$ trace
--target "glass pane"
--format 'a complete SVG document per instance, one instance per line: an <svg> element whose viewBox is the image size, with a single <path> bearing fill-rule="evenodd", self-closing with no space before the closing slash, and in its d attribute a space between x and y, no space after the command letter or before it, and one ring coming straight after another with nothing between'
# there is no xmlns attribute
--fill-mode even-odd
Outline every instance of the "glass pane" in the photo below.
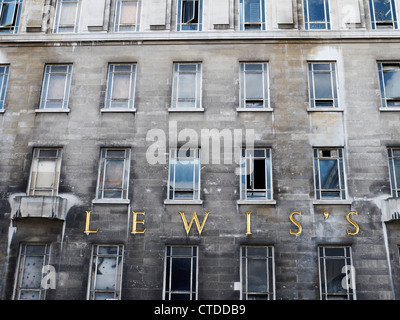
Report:
<svg viewBox="0 0 400 320"><path fill-rule="evenodd" d="M399 70L385 71L384 74L384 79L386 95L386 98L400 98L400 70L398 69Z"/></svg>
<svg viewBox="0 0 400 320"><path fill-rule="evenodd" d="M171 300L190 300L190 294L171 294Z"/></svg>
<svg viewBox="0 0 400 320"><path fill-rule="evenodd" d="M330 248L325 248L325 256L335 256L340 257L344 256L344 248L339 248L334 247Z"/></svg>
<svg viewBox="0 0 400 320"><path fill-rule="evenodd" d="M390 1L392 0L374 0L375 17L376 21L391 21L392 19L392 13Z"/></svg>
<svg viewBox="0 0 400 320"><path fill-rule="evenodd" d="M267 264L265 259L247 259L248 287L248 292L268 292L268 273Z"/></svg>
<svg viewBox="0 0 400 320"><path fill-rule="evenodd" d="M44 255L46 252L46 246L44 245L28 245L24 248L26 248L26 252L25 250L26 255Z"/></svg>
<svg viewBox="0 0 400 320"><path fill-rule="evenodd" d="M341 283L344 276L343 272L342 274L342 269L345 265L345 263L344 259L326 259L325 261L326 269L327 291L327 293L336 293L347 292L347 290L343 288Z"/></svg>
<svg viewBox="0 0 400 320"><path fill-rule="evenodd" d="M14 21L15 11L17 6L16 2L11 2L13 3L7 3L3 5L3 7L0 24L2 26L8 26L12 25Z"/></svg>
<svg viewBox="0 0 400 320"><path fill-rule="evenodd" d="M94 300L101 300L114 299L114 293L108 293L100 292L96 292L94 295Z"/></svg>
<svg viewBox="0 0 400 320"><path fill-rule="evenodd" d="M39 300L40 298L40 293L41 292L37 291L21 290L20 293L19 300Z"/></svg>
<svg viewBox="0 0 400 320"><path fill-rule="evenodd" d="M394 159L395 176L397 186L399 187L400 185L400 159Z"/></svg>
<svg viewBox="0 0 400 320"><path fill-rule="evenodd" d="M115 277L117 270L118 265L115 257L99 257L97 263L95 272L97 273L96 278L95 290L115 290Z"/></svg>
<svg viewBox="0 0 400 320"><path fill-rule="evenodd" d="M172 255L175 256L191 256L192 254L192 247L172 247Z"/></svg>
<svg viewBox="0 0 400 320"><path fill-rule="evenodd" d="M190 291L191 268L191 258L172 258L172 273L171 290L176 291Z"/></svg>
<svg viewBox="0 0 400 320"><path fill-rule="evenodd" d="M308 0L309 20L310 21L325 21L325 15L324 0ZM324 27L326 26L324 25L323 25Z"/></svg>
<svg viewBox="0 0 400 320"><path fill-rule="evenodd" d="M177 160L176 164L175 173L175 190L178 191L192 191L193 189L193 178L194 168L193 161Z"/></svg>
<svg viewBox="0 0 400 320"><path fill-rule="evenodd" d="M266 170L265 164L265 160L263 159L255 159L254 162L254 189L265 189L266 187L266 175L265 168Z"/></svg>
<svg viewBox="0 0 400 320"><path fill-rule="evenodd" d="M121 2L121 9L120 24L127 24L134 25L136 24L137 8L137 2Z"/></svg>
<svg viewBox="0 0 400 320"><path fill-rule="evenodd" d="M125 150L107 150L107 158L120 159L124 159L125 157Z"/></svg>
<svg viewBox="0 0 400 320"><path fill-rule="evenodd" d="M194 21L195 19L195 10L196 4L194 0L185 0L187 1L183 1L182 14L182 23L195 23L198 21Z"/></svg>
<svg viewBox="0 0 400 320"><path fill-rule="evenodd" d="M248 258L250 256L266 257L268 256L267 251L268 248L263 248L247 247L246 249Z"/></svg>
<svg viewBox="0 0 400 320"><path fill-rule="evenodd" d="M245 79L246 81L246 99L263 99L263 88L262 73L246 73Z"/></svg>
<svg viewBox="0 0 400 320"><path fill-rule="evenodd" d="M104 254L111 255L116 255L118 252L118 247L114 246L99 246L98 249L98 253L99 255Z"/></svg>
<svg viewBox="0 0 400 320"><path fill-rule="evenodd" d="M36 183L35 187L38 188L50 188L50 189L54 187L54 181L56 169L56 163L55 161L51 161L39 160L38 166L37 170L38 170L36 179Z"/></svg>
<svg viewBox="0 0 400 320"><path fill-rule="evenodd" d="M130 86L130 78L131 78L130 74L115 74L114 77L113 84L112 99L118 99L129 100Z"/></svg>
<svg viewBox="0 0 400 320"><path fill-rule="evenodd" d="M244 3L245 9L245 22L261 22L260 7L260 0L245 0L245 5Z"/></svg>
<svg viewBox="0 0 400 320"><path fill-rule="evenodd" d="M332 93L332 87L331 74L329 73L314 73L315 94L315 99L322 98L333 98Z"/></svg>
<svg viewBox="0 0 400 320"><path fill-rule="evenodd" d="M104 188L107 189L117 189L122 188L123 172L124 165L124 161L118 160L107 160L107 164L105 176L105 181Z"/></svg>
<svg viewBox="0 0 400 320"><path fill-rule="evenodd" d="M333 159L321 159L319 162L320 167L321 183L321 189L339 189L339 175L338 171L337 160Z"/></svg>
<svg viewBox="0 0 400 320"><path fill-rule="evenodd" d="M77 3L71 3L63 1L62 4L60 16L60 26L67 25L75 25L76 13Z"/></svg>
<svg viewBox="0 0 400 320"><path fill-rule="evenodd" d="M63 100L64 98L65 84L66 80L66 76L64 75L50 75L50 80L48 90L47 99L50 100Z"/></svg>
<svg viewBox="0 0 400 320"><path fill-rule="evenodd" d="M20 287L23 289L39 289L41 285L42 275L42 270L44 258L43 256L26 256L25 258L24 265L22 270L23 274Z"/></svg>
<svg viewBox="0 0 400 320"><path fill-rule="evenodd" d="M196 74L189 74L181 73L180 72L179 77L178 100L179 99L195 99L196 95L196 89L195 85L196 81Z"/></svg>

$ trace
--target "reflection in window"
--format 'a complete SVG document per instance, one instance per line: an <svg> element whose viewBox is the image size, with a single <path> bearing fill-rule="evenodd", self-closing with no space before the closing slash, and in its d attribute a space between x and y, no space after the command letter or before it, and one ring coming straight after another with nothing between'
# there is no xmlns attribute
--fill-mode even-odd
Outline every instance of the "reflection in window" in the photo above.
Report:
<svg viewBox="0 0 400 320"><path fill-rule="evenodd" d="M167 246L166 249L165 277L164 282L164 300L197 300L197 272L198 268L197 263L197 247L171 246Z"/></svg>
<svg viewBox="0 0 400 320"><path fill-rule="evenodd" d="M116 6L116 10L114 28L114 32L127 31L139 31L139 1L118 0Z"/></svg>
<svg viewBox="0 0 400 320"><path fill-rule="evenodd" d="M314 172L316 196L316 200L325 200L330 199L345 200L346 198L343 163L343 149L314 149Z"/></svg>
<svg viewBox="0 0 400 320"><path fill-rule="evenodd" d="M268 91L268 71L266 63L240 63L240 108L269 108Z"/></svg>
<svg viewBox="0 0 400 320"><path fill-rule="evenodd" d="M395 0L370 0L370 10L372 29L397 29L398 25L396 13Z"/></svg>
<svg viewBox="0 0 400 320"><path fill-rule="evenodd" d="M89 300L116 300L120 299L121 289L123 258L123 245L94 245L91 262L89 290Z"/></svg>
<svg viewBox="0 0 400 320"><path fill-rule="evenodd" d="M180 149L171 149L170 153L168 199L171 200L200 200L200 164L199 149L186 149L182 148Z"/></svg>
<svg viewBox="0 0 400 320"><path fill-rule="evenodd" d="M330 23L329 0L303 0L304 12L305 28L306 30L317 29L325 29L329 30L331 28Z"/></svg>
<svg viewBox="0 0 400 320"><path fill-rule="evenodd" d="M54 26L54 33L61 33L68 32L73 33L78 31L78 27L80 6L80 0L58 0L57 2L55 23Z"/></svg>
<svg viewBox="0 0 400 320"><path fill-rule="evenodd" d="M33 196L56 196L58 193L61 165L61 159L62 149L49 149L35 148L34 150L29 183L28 191L28 195Z"/></svg>
<svg viewBox="0 0 400 320"><path fill-rule="evenodd" d="M174 66L173 87L172 98L172 108L185 108L194 109L201 108L201 64L175 63Z"/></svg>
<svg viewBox="0 0 400 320"><path fill-rule="evenodd" d="M381 94L382 108L391 107L400 107L400 63L396 62L397 63L378 63L379 78Z"/></svg>
<svg viewBox="0 0 400 320"><path fill-rule="evenodd" d="M136 64L110 64L109 67L108 80L106 98L106 109L134 109L134 103L136 71Z"/></svg>
<svg viewBox="0 0 400 320"><path fill-rule="evenodd" d="M272 179L271 150L269 149L242 149L241 176L241 200L272 200Z"/></svg>
<svg viewBox="0 0 400 320"><path fill-rule="evenodd" d="M129 149L102 149L99 170L97 193L97 199L128 199L128 183L129 175L130 153Z"/></svg>
<svg viewBox="0 0 400 320"><path fill-rule="evenodd" d="M40 108L49 110L50 109L68 109L68 104L70 88L71 81L72 65L46 65L45 72L42 89Z"/></svg>
<svg viewBox="0 0 400 320"><path fill-rule="evenodd" d="M336 67L335 63L308 63L309 81L310 108L316 108L320 107L325 108L338 108L337 78L336 80Z"/></svg>
<svg viewBox="0 0 400 320"><path fill-rule="evenodd" d="M389 167L390 179L391 183L392 197L396 198L400 197L400 149L390 148L388 150Z"/></svg>
<svg viewBox="0 0 400 320"><path fill-rule="evenodd" d="M20 19L22 3L22 0L0 0L0 33L14 33L14 34L18 32L19 23Z"/></svg>
<svg viewBox="0 0 400 320"><path fill-rule="evenodd" d="M241 262L242 296L242 300L273 300L275 292L274 286L273 247L249 247L241 247L241 255L242 259Z"/></svg>
<svg viewBox="0 0 400 320"><path fill-rule="evenodd" d="M356 296L354 278L354 268L352 268L351 247L320 247L319 252L320 286L322 300L355 300ZM352 286L348 284L352 282ZM350 277L353 277L350 282Z"/></svg>
<svg viewBox="0 0 400 320"><path fill-rule="evenodd" d="M240 30L265 30L265 0L240 0Z"/></svg>
<svg viewBox="0 0 400 320"><path fill-rule="evenodd" d="M14 299L19 300L45 300L45 289L42 284L43 276L43 267L49 264L49 256L50 246L46 244L24 244L20 247L18 267L18 275L16 280L16 284L14 296Z"/></svg>
<svg viewBox="0 0 400 320"><path fill-rule="evenodd" d="M7 65L0 65L0 110L3 110L5 105L5 99L7 88L9 72L9 68L11 68Z"/></svg>
<svg viewBox="0 0 400 320"><path fill-rule="evenodd" d="M178 8L177 27L177 31L202 31L202 12L203 0L178 0Z"/></svg>

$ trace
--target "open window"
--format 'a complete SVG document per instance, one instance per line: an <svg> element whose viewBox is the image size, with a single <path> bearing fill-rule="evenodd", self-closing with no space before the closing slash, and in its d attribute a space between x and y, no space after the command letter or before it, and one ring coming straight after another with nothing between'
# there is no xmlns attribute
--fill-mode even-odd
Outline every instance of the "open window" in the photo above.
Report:
<svg viewBox="0 0 400 320"><path fill-rule="evenodd" d="M17 33L18 29L18 26L20 18L20 13L22 4L22 0L16 0L12 1L8 0L0 0L0 32L7 33Z"/></svg>
<svg viewBox="0 0 400 320"><path fill-rule="evenodd" d="M384 63L378 63L378 68L380 84L382 105L382 109L392 107L400 109L400 62L386 62Z"/></svg>
<svg viewBox="0 0 400 320"><path fill-rule="evenodd" d="M178 0L178 4L177 31L202 31L202 10L203 0Z"/></svg>

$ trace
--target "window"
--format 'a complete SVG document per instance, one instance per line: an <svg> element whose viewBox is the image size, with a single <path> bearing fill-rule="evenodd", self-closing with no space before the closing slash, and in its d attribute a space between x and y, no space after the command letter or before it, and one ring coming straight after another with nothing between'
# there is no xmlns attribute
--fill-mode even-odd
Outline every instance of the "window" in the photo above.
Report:
<svg viewBox="0 0 400 320"><path fill-rule="evenodd" d="M177 22L177 31L202 31L202 14L203 0L178 0L178 6L177 13L178 11Z"/></svg>
<svg viewBox="0 0 400 320"><path fill-rule="evenodd" d="M336 64L332 62L333 63L308 63L309 82L309 86L310 108L338 108L338 98L336 72Z"/></svg>
<svg viewBox="0 0 400 320"><path fill-rule="evenodd" d="M240 30L265 30L265 5L264 0L240 0Z"/></svg>
<svg viewBox="0 0 400 320"><path fill-rule="evenodd" d="M201 63L175 63L174 66L173 87L172 98L172 108L179 109L193 109L193 110L201 108Z"/></svg>
<svg viewBox="0 0 400 320"><path fill-rule="evenodd" d="M136 64L109 64L108 80L108 84L106 98L106 109L110 110L112 109L116 110L121 109L129 109L133 110L134 108L135 83L136 77Z"/></svg>
<svg viewBox="0 0 400 320"><path fill-rule="evenodd" d="M329 200L327 199L346 200L346 195L343 162L343 149L331 149L325 148L323 149L314 149L314 170L316 197L317 200Z"/></svg>
<svg viewBox="0 0 400 320"><path fill-rule="evenodd" d="M197 259L197 247L173 246L167 246L166 249L165 268L164 291L164 300L197 300L197 272L198 268Z"/></svg>
<svg viewBox="0 0 400 320"><path fill-rule="evenodd" d="M116 11L114 27L114 32L131 31L139 31L139 1L118 0L116 6Z"/></svg>
<svg viewBox="0 0 400 320"><path fill-rule="evenodd" d="M20 17L22 4L22 0L0 0L0 33L17 33L18 31Z"/></svg>
<svg viewBox="0 0 400 320"><path fill-rule="evenodd" d="M58 0L56 8L56 16L54 26L54 33L73 33L78 31L78 26L80 10L80 0Z"/></svg>
<svg viewBox="0 0 400 320"><path fill-rule="evenodd" d="M171 149L170 154L168 196L168 200L200 200L200 160L199 149Z"/></svg>
<svg viewBox="0 0 400 320"><path fill-rule="evenodd" d="M355 277L351 254L351 247L319 247L319 258L320 280L321 300L355 300L356 298L355 286L354 275Z"/></svg>
<svg viewBox="0 0 400 320"><path fill-rule="evenodd" d="M97 193L97 199L119 199L123 200L128 198L128 184L129 176L130 154L130 149L102 149L98 176Z"/></svg>
<svg viewBox="0 0 400 320"><path fill-rule="evenodd" d="M392 197L396 198L400 197L400 149L390 148L388 150L389 168L391 187L392 193Z"/></svg>
<svg viewBox="0 0 400 320"><path fill-rule="evenodd" d="M325 29L329 30L330 28L329 0L303 0L304 12L305 28L306 30L317 29Z"/></svg>
<svg viewBox="0 0 400 320"><path fill-rule="evenodd" d="M372 29L397 29L398 25L396 13L395 0L370 0L370 10Z"/></svg>
<svg viewBox="0 0 400 320"><path fill-rule="evenodd" d="M9 72L9 66L5 65L0 65L0 112L4 110L5 104L5 100L7 87Z"/></svg>
<svg viewBox="0 0 400 320"><path fill-rule="evenodd" d="M241 267L242 289L242 300L273 300L275 295L274 284L274 268L273 247L270 246L266 247L257 247L245 246L241 248Z"/></svg>
<svg viewBox="0 0 400 320"><path fill-rule="evenodd" d="M42 284L43 276L43 267L49 264L49 256L50 246L47 244L22 244L20 247L18 263L18 271L14 295L14 299L19 300L44 300L46 291Z"/></svg>
<svg viewBox="0 0 400 320"><path fill-rule="evenodd" d="M122 272L123 262L123 245L93 245L90 271L89 288L89 300L116 300L120 299L121 291Z"/></svg>
<svg viewBox="0 0 400 320"><path fill-rule="evenodd" d="M268 89L268 69L266 63L240 63L240 108L269 108Z"/></svg>
<svg viewBox="0 0 400 320"><path fill-rule="evenodd" d="M58 190L60 177L62 149L35 148L34 150L28 189L28 195L33 196L58 196Z"/></svg>
<svg viewBox="0 0 400 320"><path fill-rule="evenodd" d="M68 110L68 104L71 81L72 65L46 65L42 89L41 100L40 105L40 109L52 111L53 110Z"/></svg>
<svg viewBox="0 0 400 320"><path fill-rule="evenodd" d="M379 80L380 84L381 96L382 108L395 107L395 108L400 107L400 62L392 63L378 63Z"/></svg>
<svg viewBox="0 0 400 320"><path fill-rule="evenodd" d="M272 200L272 180L271 149L242 149L241 174L241 200Z"/></svg>

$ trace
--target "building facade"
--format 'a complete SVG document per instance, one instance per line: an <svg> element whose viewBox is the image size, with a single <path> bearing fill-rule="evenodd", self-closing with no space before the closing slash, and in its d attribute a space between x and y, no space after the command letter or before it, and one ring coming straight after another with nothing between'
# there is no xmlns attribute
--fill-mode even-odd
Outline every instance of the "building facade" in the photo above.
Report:
<svg viewBox="0 0 400 320"><path fill-rule="evenodd" d="M2 300L18 299L75 300L98 299L144 300L203 299L215 300L266 299L272 300L367 299L391 300L400 298L400 135L400 61L399 0L18 0L2 0L0 22L0 281L0 296Z"/></svg>

